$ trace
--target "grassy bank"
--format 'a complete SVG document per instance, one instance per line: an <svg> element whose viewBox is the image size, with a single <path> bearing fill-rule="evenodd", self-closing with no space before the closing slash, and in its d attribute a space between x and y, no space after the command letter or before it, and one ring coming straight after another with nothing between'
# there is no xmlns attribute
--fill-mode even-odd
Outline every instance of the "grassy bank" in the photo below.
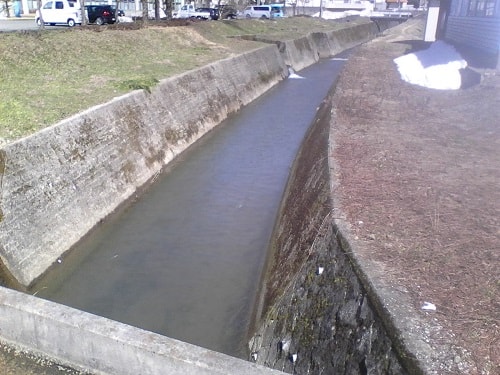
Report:
<svg viewBox="0 0 500 375"><path fill-rule="evenodd" d="M258 43L232 38L239 35L258 34L273 36L277 39L287 39L303 35L315 30L328 30L346 27L344 23L305 17L296 17L274 21L242 20L218 22L198 22L177 26L164 22L158 24L152 23L145 28L125 24L100 27L91 26L57 30L16 33L0 33L0 145L30 134L90 107L138 88L148 89L160 80L229 56L259 47Z"/></svg>

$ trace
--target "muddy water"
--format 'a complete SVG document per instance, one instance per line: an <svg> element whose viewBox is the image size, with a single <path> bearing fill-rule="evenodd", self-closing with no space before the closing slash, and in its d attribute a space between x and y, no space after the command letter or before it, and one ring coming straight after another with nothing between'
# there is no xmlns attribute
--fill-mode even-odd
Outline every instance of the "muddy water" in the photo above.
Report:
<svg viewBox="0 0 500 375"><path fill-rule="evenodd" d="M318 106L329 90L344 62L343 55L335 59L325 60L300 72L301 79L288 79L226 121L180 157L140 198L98 228L69 256L63 259L56 269L34 287L33 292L42 297L135 326L238 357L246 357L247 332L270 237L290 168L304 135L312 121Z"/></svg>

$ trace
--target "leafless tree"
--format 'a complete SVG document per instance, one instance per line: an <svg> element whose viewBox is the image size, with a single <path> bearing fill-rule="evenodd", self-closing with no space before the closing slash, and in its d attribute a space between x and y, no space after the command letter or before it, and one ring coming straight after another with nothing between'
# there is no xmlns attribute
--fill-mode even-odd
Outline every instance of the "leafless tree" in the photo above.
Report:
<svg viewBox="0 0 500 375"><path fill-rule="evenodd" d="M164 9L167 19L172 19L174 4L174 0L166 0L164 3L165 9Z"/></svg>
<svg viewBox="0 0 500 375"><path fill-rule="evenodd" d="M142 7L142 22L143 24L147 24L148 20L148 0L143 0L141 1Z"/></svg>
<svg viewBox="0 0 500 375"><path fill-rule="evenodd" d="M82 14L82 25L87 25L87 15L85 11L85 0L79 0Z"/></svg>
<svg viewBox="0 0 500 375"><path fill-rule="evenodd" d="M10 18L9 0L3 0L0 2L4 4L3 5L0 9L0 11L5 10L6 17L9 18Z"/></svg>
<svg viewBox="0 0 500 375"><path fill-rule="evenodd" d="M221 4L221 0L218 0L217 7L217 19L220 19L222 17Z"/></svg>
<svg viewBox="0 0 500 375"><path fill-rule="evenodd" d="M158 21L160 20L160 1L158 0L154 0L154 4L155 20Z"/></svg>
<svg viewBox="0 0 500 375"><path fill-rule="evenodd" d="M116 0L116 5L115 14L116 22L118 22L118 15L120 7L120 1L118 0Z"/></svg>
<svg viewBox="0 0 500 375"><path fill-rule="evenodd" d="M40 29L44 29L44 22L41 10L42 2L41 0L37 0L37 6L39 13L39 27Z"/></svg>

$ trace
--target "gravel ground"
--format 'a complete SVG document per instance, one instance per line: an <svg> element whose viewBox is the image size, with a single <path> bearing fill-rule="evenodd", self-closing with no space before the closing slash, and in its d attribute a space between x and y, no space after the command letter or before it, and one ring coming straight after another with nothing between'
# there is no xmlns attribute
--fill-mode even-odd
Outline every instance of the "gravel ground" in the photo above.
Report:
<svg viewBox="0 0 500 375"><path fill-rule="evenodd" d="M0 374L4 375L80 375L87 374L68 367L59 365L47 359L22 352L11 347L0 344Z"/></svg>
<svg viewBox="0 0 500 375"><path fill-rule="evenodd" d="M500 86L500 73L488 67L489 61L470 50L459 50L472 68L464 73L466 89L452 91L433 90L408 84L400 79L393 59L406 53L429 47L429 43L423 42L424 19L415 19L387 31L384 36L360 47L350 59L338 83L334 99L335 122L333 126L335 189L333 197L337 212L350 230L350 239L358 250L360 259L370 263L385 285L407 296L412 314L430 328L422 337L422 345L432 348L430 357L425 362L430 373L500 374L500 283L499 279L500 219ZM422 310L425 301L436 305L436 311Z"/></svg>

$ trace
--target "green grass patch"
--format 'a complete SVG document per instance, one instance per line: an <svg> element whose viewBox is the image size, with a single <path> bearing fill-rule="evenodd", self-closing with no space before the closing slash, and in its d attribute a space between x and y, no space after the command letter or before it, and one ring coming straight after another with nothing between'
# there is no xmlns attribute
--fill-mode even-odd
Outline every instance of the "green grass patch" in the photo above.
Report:
<svg viewBox="0 0 500 375"><path fill-rule="evenodd" d="M130 90L135 90L142 89L149 93L151 93L151 88L160 82L155 78L140 78L138 79L131 79L120 82L119 82L118 86L121 90L125 91Z"/></svg>
<svg viewBox="0 0 500 375"><path fill-rule="evenodd" d="M283 35L303 35L314 30L334 29L345 26L340 23L305 17L297 17L274 21L252 20L212 21L191 23L187 26L167 27L165 23L156 25L152 23L146 28L133 27L129 29L123 27L77 27L70 29L16 33L0 33L0 143L17 139L30 134L95 105L106 102L115 97L136 89L151 90L160 80L232 55L256 48L261 44L233 37L248 34Z"/></svg>

